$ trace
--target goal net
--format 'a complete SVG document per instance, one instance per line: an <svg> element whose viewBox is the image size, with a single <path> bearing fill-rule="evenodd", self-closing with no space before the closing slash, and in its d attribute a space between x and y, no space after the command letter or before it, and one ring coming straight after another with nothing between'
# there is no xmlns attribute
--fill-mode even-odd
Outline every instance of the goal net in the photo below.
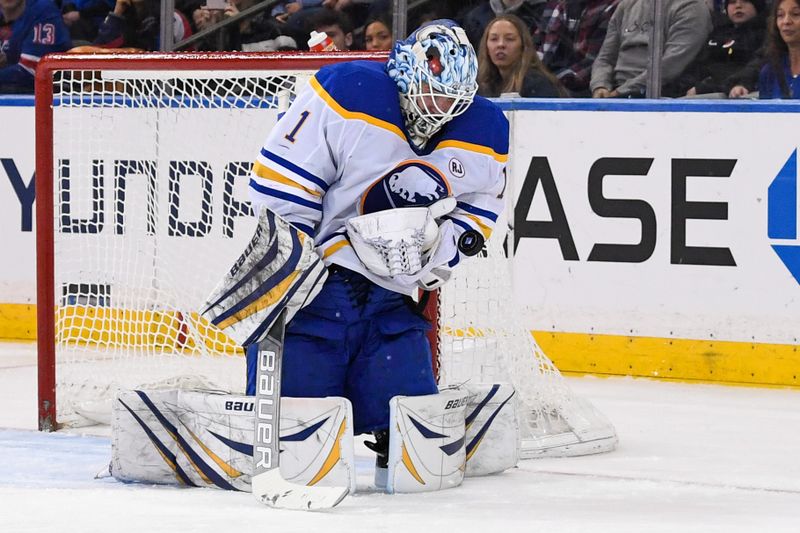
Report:
<svg viewBox="0 0 800 533"><path fill-rule="evenodd" d="M448 283L440 292L437 305L438 323L438 372L440 385L455 385L472 382L492 383L503 382L513 383L517 396L518 423L522 438L520 452L522 458L583 455L613 450L617 442L615 429L608 419L587 400L578 396L570 389L557 368L537 344L514 302L512 263L505 252L505 243L514 239L504 230L508 227L502 215L483 253L462 264Z"/></svg>
<svg viewBox="0 0 800 533"><path fill-rule="evenodd" d="M331 56L308 54L185 54L56 55L44 59L37 70L37 230L39 341L39 417L42 430L108 420L112 398L120 388L186 387L244 392L245 366L242 350L221 332L197 316L203 302L248 242L256 224L246 196L250 166L268 132L297 91L319 67L329 62L355 59L384 59L379 55L353 53ZM438 328L442 382L477 381L512 381L523 404L524 455L589 453L611 448L617 440L611 425L590 405L574 396L525 328L514 322L510 276L498 276L510 267L499 238L489 242L488 253L465 264L455 280L441 291Z"/></svg>

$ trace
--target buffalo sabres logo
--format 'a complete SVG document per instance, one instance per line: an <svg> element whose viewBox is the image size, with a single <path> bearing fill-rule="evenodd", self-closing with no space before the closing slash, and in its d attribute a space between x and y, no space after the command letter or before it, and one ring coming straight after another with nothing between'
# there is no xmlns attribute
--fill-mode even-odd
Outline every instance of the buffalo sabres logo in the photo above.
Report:
<svg viewBox="0 0 800 533"><path fill-rule="evenodd" d="M384 210L403 207L426 206L450 195L451 191L449 184L442 173L436 168L427 162L419 160L408 160L401 163L370 185L361 198L361 214L366 214Z"/></svg>

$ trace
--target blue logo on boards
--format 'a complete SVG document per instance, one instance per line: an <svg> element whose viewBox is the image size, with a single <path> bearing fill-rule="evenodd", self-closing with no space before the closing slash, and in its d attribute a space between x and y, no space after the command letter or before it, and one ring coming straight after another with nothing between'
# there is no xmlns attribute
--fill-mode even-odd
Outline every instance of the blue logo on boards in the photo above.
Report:
<svg viewBox="0 0 800 533"><path fill-rule="evenodd" d="M797 151L795 149L768 188L768 238L772 240L789 241L796 241L792 244L786 243L771 243L773 249L798 283L800 284L800 242L798 242L798 206L799 200L798 191Z"/></svg>

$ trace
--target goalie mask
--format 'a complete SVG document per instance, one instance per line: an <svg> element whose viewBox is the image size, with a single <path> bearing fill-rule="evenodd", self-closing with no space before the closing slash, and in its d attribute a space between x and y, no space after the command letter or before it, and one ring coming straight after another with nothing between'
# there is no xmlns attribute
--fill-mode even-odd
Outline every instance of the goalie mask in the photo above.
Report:
<svg viewBox="0 0 800 533"><path fill-rule="evenodd" d="M464 31L452 21L443 19L434 21L421 27L405 40L396 42L387 64L387 72L397 85L406 125L412 142L420 148L447 122L467 110L477 90L477 60L475 52Z"/></svg>

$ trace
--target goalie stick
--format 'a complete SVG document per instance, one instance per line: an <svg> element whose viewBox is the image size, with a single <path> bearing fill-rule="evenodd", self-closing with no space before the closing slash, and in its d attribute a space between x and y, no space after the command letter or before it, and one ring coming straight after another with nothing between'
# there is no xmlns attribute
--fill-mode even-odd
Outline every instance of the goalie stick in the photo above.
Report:
<svg viewBox="0 0 800 533"><path fill-rule="evenodd" d="M315 510L331 508L338 504L349 492L349 487L329 487L301 485L285 480L281 475L279 465L279 437L280 423L281 373L286 310L279 315L264 338L258 341L258 350L255 413L255 437L253 451L254 467L252 481L252 492L256 499L268 506L276 508L302 510Z"/></svg>

